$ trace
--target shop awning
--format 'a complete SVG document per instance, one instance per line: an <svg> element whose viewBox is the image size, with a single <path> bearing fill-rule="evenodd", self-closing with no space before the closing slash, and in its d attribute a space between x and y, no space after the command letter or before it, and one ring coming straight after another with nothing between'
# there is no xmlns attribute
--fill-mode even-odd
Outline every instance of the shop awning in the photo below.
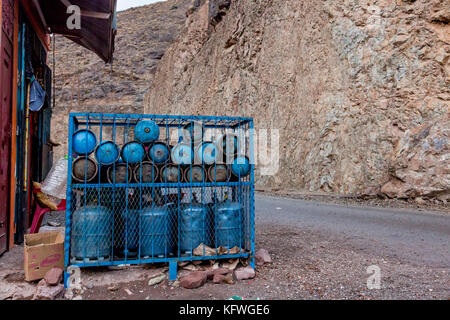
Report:
<svg viewBox="0 0 450 320"><path fill-rule="evenodd" d="M40 23L46 32L63 35L73 41L94 52L107 63L112 61L114 49L114 42L116 31L116 0L24 0L32 14L40 18ZM80 28L70 29L67 22L74 12L67 9L72 6L77 6L80 10Z"/></svg>

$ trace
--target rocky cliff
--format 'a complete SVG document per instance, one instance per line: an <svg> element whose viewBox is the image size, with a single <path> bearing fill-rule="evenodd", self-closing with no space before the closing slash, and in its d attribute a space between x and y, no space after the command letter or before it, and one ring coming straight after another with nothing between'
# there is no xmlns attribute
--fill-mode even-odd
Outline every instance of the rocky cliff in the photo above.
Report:
<svg viewBox="0 0 450 320"><path fill-rule="evenodd" d="M450 191L449 119L450 115L450 3L446 0L379 0L372 1L350 0L248 0L230 1L205 0L193 2L185 28L179 38L166 53L161 62L145 101L146 112L157 113L253 116L258 129L280 129L280 170L273 176L258 176L258 185L342 193L381 193L393 197L433 197L448 198Z"/></svg>
<svg viewBox="0 0 450 320"><path fill-rule="evenodd" d="M117 25L116 49L112 66L104 64L102 60L89 51L60 36L56 37L55 63L56 81L56 106L53 111L52 124L52 140L62 146L55 148L55 158L59 158L67 154L67 136L68 116L69 112L139 113L143 113L143 97L151 83L158 64L167 49L176 39L186 20L186 12L191 0L171 0L118 12ZM52 65L52 55L49 60Z"/></svg>

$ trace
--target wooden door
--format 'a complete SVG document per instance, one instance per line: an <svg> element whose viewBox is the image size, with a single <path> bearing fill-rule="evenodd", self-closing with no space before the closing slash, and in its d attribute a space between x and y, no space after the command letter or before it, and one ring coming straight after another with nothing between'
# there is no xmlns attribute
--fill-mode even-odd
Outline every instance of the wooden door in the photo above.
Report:
<svg viewBox="0 0 450 320"><path fill-rule="evenodd" d="M12 86L13 52L13 40L14 0L1 0L2 7L1 30L0 72L1 89L0 90L0 255L7 250L8 232L8 223L10 196L10 169L11 135Z"/></svg>

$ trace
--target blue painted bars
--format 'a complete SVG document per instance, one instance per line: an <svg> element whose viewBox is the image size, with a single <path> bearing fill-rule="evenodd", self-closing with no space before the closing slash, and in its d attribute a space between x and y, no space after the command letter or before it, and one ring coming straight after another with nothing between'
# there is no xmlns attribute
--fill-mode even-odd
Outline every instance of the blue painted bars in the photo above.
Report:
<svg viewBox="0 0 450 320"><path fill-rule="evenodd" d="M177 262L242 258L248 258L254 266L254 207L253 122L252 118L110 114L70 114L69 125L69 169L67 195L65 259L67 269L72 266L82 267L169 262L171 279L176 277ZM229 249L238 248L231 254ZM217 254L211 256L211 250Z"/></svg>

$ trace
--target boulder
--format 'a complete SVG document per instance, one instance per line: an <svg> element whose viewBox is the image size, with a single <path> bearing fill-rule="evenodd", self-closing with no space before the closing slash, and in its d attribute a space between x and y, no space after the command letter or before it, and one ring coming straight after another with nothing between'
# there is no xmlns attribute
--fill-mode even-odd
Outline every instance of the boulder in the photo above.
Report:
<svg viewBox="0 0 450 320"><path fill-rule="evenodd" d="M205 271L207 275L207 279L209 280L213 280L216 275L227 276L225 275L232 274L233 272L233 271L229 269L225 268L219 268L217 269L209 270Z"/></svg>
<svg viewBox="0 0 450 320"><path fill-rule="evenodd" d="M389 198L436 198L440 199L450 195L450 171L448 165L448 158L450 154L450 112L449 114L406 131L404 135L397 144L393 154L390 170L391 175L391 179L382 187L381 192Z"/></svg>
<svg viewBox="0 0 450 320"><path fill-rule="evenodd" d="M225 279L225 275L217 274L215 274L212 279L214 284L218 284L223 283Z"/></svg>
<svg viewBox="0 0 450 320"><path fill-rule="evenodd" d="M207 279L208 280L213 280L215 273L214 275L214 270L205 270L207 271L203 271L206 273Z"/></svg>
<svg viewBox="0 0 450 320"><path fill-rule="evenodd" d="M256 276L255 271L252 267L247 267L243 268L240 268L236 270L235 270L234 274L236 279L239 280L245 280L252 279Z"/></svg>
<svg viewBox="0 0 450 320"><path fill-rule="evenodd" d="M417 197L416 199L415 197L415 202L420 205L422 205L426 204L426 202L423 198L419 197Z"/></svg>
<svg viewBox="0 0 450 320"><path fill-rule="evenodd" d="M216 284L226 283L227 284L233 284L234 282L234 280L233 273L225 274L216 273L213 278L213 283Z"/></svg>
<svg viewBox="0 0 450 320"><path fill-rule="evenodd" d="M257 251L255 256L256 260L256 264L259 266L261 266L267 263L272 263L272 260L268 251L264 249L261 249Z"/></svg>
<svg viewBox="0 0 450 320"><path fill-rule="evenodd" d="M18 293L15 293L12 298L12 300L31 300L33 298L34 294L31 292L22 292Z"/></svg>
<svg viewBox="0 0 450 320"><path fill-rule="evenodd" d="M214 270L214 272L215 276L216 274L223 275L227 275L232 273L232 270L225 268L221 268Z"/></svg>
<svg viewBox="0 0 450 320"><path fill-rule="evenodd" d="M156 276L149 280L148 284L149 286L153 286L158 284L165 280L166 279L166 275L164 274L163 274Z"/></svg>
<svg viewBox="0 0 450 320"><path fill-rule="evenodd" d="M188 289L193 289L198 288L202 286L206 283L207 279L208 276L206 272L195 271L197 272L192 272L188 274L180 279L180 285L185 288Z"/></svg>
<svg viewBox="0 0 450 320"><path fill-rule="evenodd" d="M377 186L369 186L365 188L361 195L362 198L365 199L377 198L380 194L381 190L381 186L379 185L375 185Z"/></svg>
<svg viewBox="0 0 450 320"><path fill-rule="evenodd" d="M61 283L55 286L48 286L45 280L41 280L38 285L36 291L34 295L33 300L54 300L64 294L64 287Z"/></svg>
<svg viewBox="0 0 450 320"><path fill-rule="evenodd" d="M44 278L45 282L50 286L55 286L61 283L63 279L63 271L61 268L55 267L53 268L47 272Z"/></svg>
<svg viewBox="0 0 450 320"><path fill-rule="evenodd" d="M235 274L231 273L227 275L226 274L224 279L223 281L224 283L228 284L232 285L230 284L234 284L235 278L234 279L234 275Z"/></svg>

